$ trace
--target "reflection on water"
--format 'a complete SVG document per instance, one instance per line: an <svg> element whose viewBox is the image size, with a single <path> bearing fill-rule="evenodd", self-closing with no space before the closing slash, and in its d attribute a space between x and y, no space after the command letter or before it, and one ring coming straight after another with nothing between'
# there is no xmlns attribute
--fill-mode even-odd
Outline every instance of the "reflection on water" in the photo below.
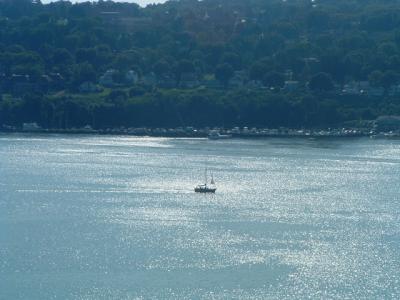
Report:
<svg viewBox="0 0 400 300"><path fill-rule="evenodd" d="M209 141L205 139L175 139L104 136L30 135L3 134L0 140L0 299L67 299L198 298L284 298L400 298L400 201L400 142L362 139L326 140L286 139ZM206 165L214 173L218 188L216 195L200 195L192 192L194 186L202 181Z"/></svg>

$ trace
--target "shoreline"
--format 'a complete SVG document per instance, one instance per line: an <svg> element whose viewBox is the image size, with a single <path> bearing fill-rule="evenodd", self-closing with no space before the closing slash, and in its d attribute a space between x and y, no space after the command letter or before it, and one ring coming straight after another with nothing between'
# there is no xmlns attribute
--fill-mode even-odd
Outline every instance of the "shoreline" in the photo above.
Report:
<svg viewBox="0 0 400 300"><path fill-rule="evenodd" d="M369 129L332 129L324 130L314 129L312 130L280 128L282 129L257 129L253 128L249 130L246 126L242 129L236 128L228 130L222 129L211 129L207 128L199 129L190 128L180 128L162 129L158 128L154 129L150 128L131 128L109 129L99 130L87 128L69 129L46 129L38 128L28 129L6 128L0 128L0 133L20 133L55 134L88 135L118 135L144 137L187 138L210 138L210 132L217 132L222 134L221 137L213 138L209 140L221 140L235 138L235 139L264 138L358 138L362 137L377 138L400 138L400 132L376 132Z"/></svg>

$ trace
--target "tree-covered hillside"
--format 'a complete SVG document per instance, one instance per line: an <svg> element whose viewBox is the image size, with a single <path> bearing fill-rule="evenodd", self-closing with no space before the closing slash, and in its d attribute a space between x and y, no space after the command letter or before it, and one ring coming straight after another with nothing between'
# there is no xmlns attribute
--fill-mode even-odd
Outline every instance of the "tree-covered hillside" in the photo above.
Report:
<svg viewBox="0 0 400 300"><path fill-rule="evenodd" d="M135 4L104 2L75 4L61 1L46 5L30 0L1 0L0 5L0 124L18 125L24 122L38 122L41 126L51 128L79 127L88 124L99 128L121 126L275 126L308 127L335 125L350 120L372 119L379 115L400 113L400 7L397 0L197 0L172 1L142 8Z"/></svg>

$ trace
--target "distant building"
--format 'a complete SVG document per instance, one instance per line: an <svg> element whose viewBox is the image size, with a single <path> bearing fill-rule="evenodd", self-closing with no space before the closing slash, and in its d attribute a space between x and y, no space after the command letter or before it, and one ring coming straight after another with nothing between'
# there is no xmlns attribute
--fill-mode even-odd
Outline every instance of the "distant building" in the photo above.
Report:
<svg viewBox="0 0 400 300"><path fill-rule="evenodd" d="M288 80L284 82L284 85L283 90L287 92L291 92L295 91L299 89L300 85L298 81L290 80Z"/></svg>
<svg viewBox="0 0 400 300"><path fill-rule="evenodd" d="M385 92L385 89L382 87L370 87L370 88L367 93L368 93L369 96L377 96L375 97L383 96Z"/></svg>
<svg viewBox="0 0 400 300"><path fill-rule="evenodd" d="M247 74L245 71L235 71L233 76L229 81L228 85L230 86L228 87L243 87L248 79Z"/></svg>
<svg viewBox="0 0 400 300"><path fill-rule="evenodd" d="M52 89L59 90L65 88L65 84L66 85L64 77L59 73L49 73L48 76L51 80L51 84L50 88Z"/></svg>
<svg viewBox="0 0 400 300"><path fill-rule="evenodd" d="M293 71L290 69L288 69L284 72L285 80L289 81L293 81Z"/></svg>
<svg viewBox="0 0 400 300"><path fill-rule="evenodd" d="M130 85L133 85L138 83L139 81L139 76L137 72L133 70L129 70L125 75L125 82Z"/></svg>
<svg viewBox="0 0 400 300"><path fill-rule="evenodd" d="M111 11L104 11L100 13L100 17L103 21L120 29L128 30L132 31L136 31L145 29L151 25L152 21L152 17L141 17L127 16L119 12Z"/></svg>
<svg viewBox="0 0 400 300"><path fill-rule="evenodd" d="M369 82L370 81L360 81L359 83L358 81L359 90L361 94L369 95L368 94L371 88L371 86Z"/></svg>
<svg viewBox="0 0 400 300"><path fill-rule="evenodd" d="M113 69L109 69L101 76L99 80L99 84L106 87L110 87L114 86L115 83L113 78L117 71Z"/></svg>
<svg viewBox="0 0 400 300"><path fill-rule="evenodd" d="M198 77L196 73L183 73L182 72L179 86L183 88L194 88L199 86L200 84Z"/></svg>
<svg viewBox="0 0 400 300"><path fill-rule="evenodd" d="M79 91L83 93L95 93L100 91L100 88L95 84L91 82L83 82L79 87Z"/></svg>
<svg viewBox="0 0 400 300"><path fill-rule="evenodd" d="M223 87L219 81L215 79L206 79L208 80L203 80L201 81L201 85L207 88L212 88L216 89L221 88Z"/></svg>
<svg viewBox="0 0 400 300"><path fill-rule="evenodd" d="M121 16L120 17L120 12L108 11L102 11L104 12L100 12L100 18L109 23L111 23L115 24L119 20Z"/></svg>
<svg viewBox="0 0 400 300"><path fill-rule="evenodd" d="M120 26L124 29L132 31L137 31L145 29L149 27L152 23L152 18L148 17L123 17L119 19L118 24Z"/></svg>
<svg viewBox="0 0 400 300"><path fill-rule="evenodd" d="M257 80L251 80L246 83L246 87L252 89L259 89L264 87L263 83L261 82L263 81Z"/></svg>
<svg viewBox="0 0 400 300"><path fill-rule="evenodd" d="M383 87L375 87L370 85L369 81L354 81L344 85L342 90L342 94L347 95L357 95L376 96L383 96L385 91Z"/></svg>
<svg viewBox="0 0 400 300"><path fill-rule="evenodd" d="M361 94L360 88L358 83L356 82L352 82L348 83L343 86L342 93L346 95L357 95Z"/></svg>
<svg viewBox="0 0 400 300"><path fill-rule="evenodd" d="M150 72L145 75L140 79L140 83L141 83L148 86L155 86L157 83L157 79L155 74L153 73L155 72Z"/></svg>
<svg viewBox="0 0 400 300"><path fill-rule="evenodd" d="M163 75L158 77L157 81L157 85L161 88L175 88L177 84L175 77L173 74L165 74Z"/></svg>
<svg viewBox="0 0 400 300"><path fill-rule="evenodd" d="M41 75L39 79L38 84L39 86L41 91L46 92L49 90L52 85L52 79L47 75Z"/></svg>
<svg viewBox="0 0 400 300"><path fill-rule="evenodd" d="M11 88L11 92L15 95L22 95L28 93L34 92L37 87L31 82L30 77L29 75L19 74L12 74L9 81L9 84Z"/></svg>
<svg viewBox="0 0 400 300"><path fill-rule="evenodd" d="M306 57L308 58L303 58L304 64L305 62L305 67L306 71L312 74L314 74L318 71L319 67L320 61L318 58L312 57Z"/></svg>
<svg viewBox="0 0 400 300"><path fill-rule="evenodd" d="M321 61L317 58L313 57L308 57L303 59L305 63L312 64L317 64Z"/></svg>
<svg viewBox="0 0 400 300"><path fill-rule="evenodd" d="M69 23L68 19L64 18L60 19L59 18L56 22L56 25L59 26L67 26Z"/></svg>

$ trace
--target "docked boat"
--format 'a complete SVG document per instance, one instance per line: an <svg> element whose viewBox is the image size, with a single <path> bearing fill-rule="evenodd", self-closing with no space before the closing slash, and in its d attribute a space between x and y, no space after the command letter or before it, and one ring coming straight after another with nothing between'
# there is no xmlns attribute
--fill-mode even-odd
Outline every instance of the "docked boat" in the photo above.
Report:
<svg viewBox="0 0 400 300"><path fill-rule="evenodd" d="M205 180L204 184L201 184L195 187L194 191L197 193L215 193L217 188L216 189L215 182L212 174L210 184L207 183L207 168L205 171Z"/></svg>
<svg viewBox="0 0 400 300"><path fill-rule="evenodd" d="M210 132L208 136L209 139L214 140L223 139L227 139L232 138L232 136L228 134L219 134L221 133L217 130L214 130L210 131Z"/></svg>

